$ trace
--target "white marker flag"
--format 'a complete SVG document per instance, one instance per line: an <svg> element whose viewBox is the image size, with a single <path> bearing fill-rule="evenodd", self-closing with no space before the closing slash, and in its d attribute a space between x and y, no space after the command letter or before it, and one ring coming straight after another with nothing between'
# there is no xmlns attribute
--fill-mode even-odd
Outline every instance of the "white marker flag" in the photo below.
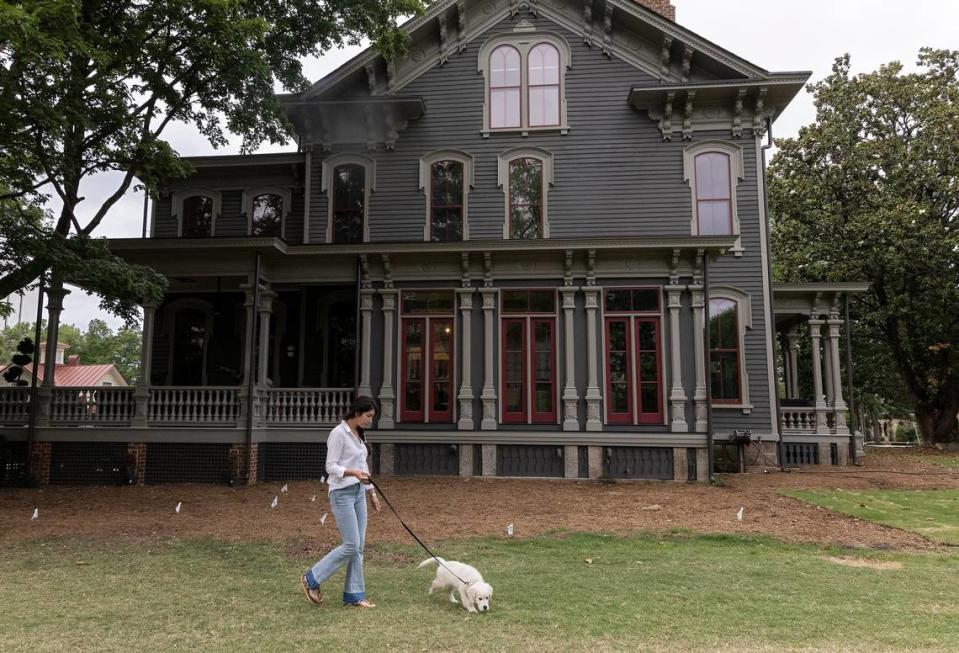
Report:
<svg viewBox="0 0 959 653"><path fill-rule="evenodd" d="M738 521L742 521L743 516L744 512L744 507L741 507L737 513L736 516Z"/></svg>
<svg viewBox="0 0 959 653"><path fill-rule="evenodd" d="M327 518L328 514L329 513L325 513L321 516L320 521L321 525L325 525L325 522Z"/></svg>
<svg viewBox="0 0 959 653"><path fill-rule="evenodd" d="M276 508L278 505L278 496L275 496L271 504L271 508Z"/></svg>
<svg viewBox="0 0 959 653"><path fill-rule="evenodd" d="M286 484L284 484L281 489L280 492L283 493L287 493L288 489L288 485Z"/></svg>
<svg viewBox="0 0 959 653"><path fill-rule="evenodd" d="M513 523L511 523L507 525L507 533L508 537L512 537L514 533L514 527Z"/></svg>
<svg viewBox="0 0 959 653"><path fill-rule="evenodd" d="M31 520L37 520L39 516L39 509L35 508L32 515Z"/></svg>
<svg viewBox="0 0 959 653"><path fill-rule="evenodd" d="M179 502L178 502L175 508L175 513L178 514L181 512L182 502L183 501Z"/></svg>
<svg viewBox="0 0 959 653"><path fill-rule="evenodd" d="M316 495L314 494L311 498L310 502L315 502L316 500Z"/></svg>

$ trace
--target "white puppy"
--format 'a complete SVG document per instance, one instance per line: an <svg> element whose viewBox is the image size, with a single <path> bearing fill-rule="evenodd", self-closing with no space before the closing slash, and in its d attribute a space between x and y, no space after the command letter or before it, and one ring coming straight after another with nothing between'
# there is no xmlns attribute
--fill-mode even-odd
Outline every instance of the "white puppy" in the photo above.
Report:
<svg viewBox="0 0 959 653"><path fill-rule="evenodd" d="M443 564L438 564L436 575L429 588L430 596L437 589L449 590L449 598L452 603L458 603L454 594L458 591L463 606L469 613L484 612L490 610L490 601L493 590L491 586L484 581L480 573L472 566L454 561L447 561L440 558L429 558L418 564L419 569L435 563L439 560Z"/></svg>

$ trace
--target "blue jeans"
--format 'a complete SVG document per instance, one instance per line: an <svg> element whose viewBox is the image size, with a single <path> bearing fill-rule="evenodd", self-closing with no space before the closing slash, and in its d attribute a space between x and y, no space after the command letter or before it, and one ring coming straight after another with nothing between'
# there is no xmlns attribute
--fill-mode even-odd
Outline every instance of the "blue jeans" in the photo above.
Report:
<svg viewBox="0 0 959 653"><path fill-rule="evenodd" d="M306 574L307 583L311 589L317 588L346 563L347 567L343 598L344 603L355 603L365 599L365 587L363 569L363 553L367 520L366 492L362 484L356 484L348 487L331 491L329 497L332 511L342 538L343 543L335 548L313 566Z"/></svg>

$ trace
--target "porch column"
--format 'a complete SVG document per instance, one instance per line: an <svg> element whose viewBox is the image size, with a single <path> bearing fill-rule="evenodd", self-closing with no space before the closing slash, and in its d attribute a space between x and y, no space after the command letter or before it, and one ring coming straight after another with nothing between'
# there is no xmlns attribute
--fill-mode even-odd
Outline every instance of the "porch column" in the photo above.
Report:
<svg viewBox="0 0 959 653"><path fill-rule="evenodd" d="M822 371L821 364L820 329L824 322L817 319L810 319L808 323L812 347L812 353L811 357L814 387L814 395L817 433L825 433L827 429L826 417L827 407L823 393Z"/></svg>
<svg viewBox="0 0 959 653"><path fill-rule="evenodd" d="M38 393L38 413L37 426L48 426L52 413L53 390L55 383L56 362L60 315L63 309L63 300L70 291L64 288L61 282L57 282L52 286L46 289L48 318L46 346L44 362L44 377Z"/></svg>
<svg viewBox="0 0 959 653"><path fill-rule="evenodd" d="M252 372L251 368L253 361L253 354L255 350L254 343L255 334L254 327L256 307L254 303L254 290L252 284L244 284L240 287L245 290L246 299L244 304L246 311L245 320L243 367L242 388L245 389L249 387L250 376Z"/></svg>
<svg viewBox="0 0 959 653"><path fill-rule="evenodd" d="M797 398L799 394L798 370L799 335L796 327L792 327L786 334L787 342L787 357L788 361L787 372L787 397L793 399Z"/></svg>
<svg viewBox="0 0 959 653"><path fill-rule="evenodd" d="M683 286L677 285L667 285L665 288L668 294L668 305L670 316L670 344L671 374L672 380L670 396L671 412L671 430L677 432L685 432L689 430L685 417L685 404L687 400L683 386L680 350L680 328L679 319Z"/></svg>
<svg viewBox="0 0 959 653"><path fill-rule="evenodd" d="M372 390L370 384L370 363L371 331L374 290L365 288L360 291L361 331L362 335L360 377L357 395L362 396L372 397Z"/></svg>
<svg viewBox="0 0 959 653"><path fill-rule="evenodd" d="M394 320L398 291L391 289L383 289L379 291L382 297L384 326L383 345L383 380L379 391L380 415L378 424L379 428L389 429L395 427L395 395L393 383L393 366Z"/></svg>
<svg viewBox="0 0 959 653"><path fill-rule="evenodd" d="M823 383L824 394L827 406L832 406L834 401L833 392L834 388L832 352L828 340L822 342L823 354L824 385ZM829 339L829 326L827 322L822 336Z"/></svg>
<svg viewBox="0 0 959 653"><path fill-rule="evenodd" d="M843 399L839 344L840 331L843 321L837 318L827 320L829 343L829 348L831 352L833 389L834 426L837 435L849 435L849 430L846 420L847 403Z"/></svg>
<svg viewBox="0 0 959 653"><path fill-rule="evenodd" d="M472 287L457 289L461 314L461 349L462 353L460 366L461 374L461 384L458 392L459 412L458 429L463 430L473 430L475 426L472 410L474 397L471 385L471 354L472 350L471 335L471 323L473 311L473 297L474 291Z"/></svg>
<svg viewBox="0 0 959 653"><path fill-rule="evenodd" d="M578 288L572 287L564 287L560 289L562 295L564 315L565 365L564 375L566 379L563 394L564 412L563 431L579 431L578 406L578 392L575 384L574 331L574 320L575 298Z"/></svg>
<svg viewBox="0 0 959 653"><path fill-rule="evenodd" d="M588 363L587 368L588 372L586 398L587 404L587 414L586 431L602 431L602 421L600 415L600 406L602 398L598 384L598 344L596 324L600 289L591 286L584 289L586 314L587 314L587 353Z"/></svg>
<svg viewBox="0 0 959 653"><path fill-rule="evenodd" d="M705 344L703 340L704 334L705 305L704 286L699 284L694 284L689 286L692 296L692 304L694 320L694 334L695 386L694 400L695 404L695 432L703 432L707 431L707 402L705 363Z"/></svg>
<svg viewBox="0 0 959 653"><path fill-rule="evenodd" d="M141 359L139 376L134 393L135 401L135 409L133 425L137 427L146 427L149 413L149 391L152 369L152 349L156 306L149 303L143 303L143 309L144 313L143 317L141 351Z"/></svg>
<svg viewBox="0 0 959 653"><path fill-rule="evenodd" d="M482 297L482 307L484 314L484 384L481 396L483 407L483 413L481 425L481 430L497 430L496 404L497 398L494 382L494 312L496 304L497 290L490 288L484 288L480 290ZM486 468L484 464L484 476Z"/></svg>
<svg viewBox="0 0 959 653"><path fill-rule="evenodd" d="M270 325L272 312L272 303L278 294L269 289L260 291L259 322L259 342L257 378L256 381L257 385L264 389L268 384L268 375Z"/></svg>

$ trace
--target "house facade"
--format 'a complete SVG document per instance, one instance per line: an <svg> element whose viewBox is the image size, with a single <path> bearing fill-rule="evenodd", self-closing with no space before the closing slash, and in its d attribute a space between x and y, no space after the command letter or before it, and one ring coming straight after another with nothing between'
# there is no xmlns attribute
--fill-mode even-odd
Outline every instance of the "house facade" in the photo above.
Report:
<svg viewBox="0 0 959 653"><path fill-rule="evenodd" d="M321 475L326 435L354 394L373 396L380 408L370 437L375 473L706 480L712 468L847 463L850 449L843 310L848 296L866 289L860 284L772 284L763 162L771 124L808 79L809 72L768 72L681 27L669 2L621 0L441 0L404 27L412 38L407 56L391 61L367 50L301 94L281 97L297 137L295 153L191 158L196 172L154 199L148 238L112 240L114 253L164 273L171 283L163 304L145 307L143 369L138 387L116 391L110 412L85 429L56 413L56 386L41 388L36 435L29 448L39 481L86 480L56 463L98 447L99 455L127 460L133 451L139 481L310 478ZM25 413L24 400L9 395L0 415L8 425Z"/></svg>

